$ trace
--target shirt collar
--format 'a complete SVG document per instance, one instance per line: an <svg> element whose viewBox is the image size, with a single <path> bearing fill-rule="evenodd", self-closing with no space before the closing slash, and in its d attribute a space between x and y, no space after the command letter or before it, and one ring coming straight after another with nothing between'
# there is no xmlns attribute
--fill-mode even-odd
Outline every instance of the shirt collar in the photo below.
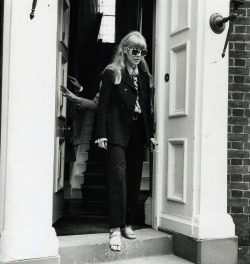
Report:
<svg viewBox="0 0 250 264"><path fill-rule="evenodd" d="M139 71L138 70L137 64L134 68L134 69L128 65L126 65L128 72L130 76L134 74L134 75L138 75Z"/></svg>

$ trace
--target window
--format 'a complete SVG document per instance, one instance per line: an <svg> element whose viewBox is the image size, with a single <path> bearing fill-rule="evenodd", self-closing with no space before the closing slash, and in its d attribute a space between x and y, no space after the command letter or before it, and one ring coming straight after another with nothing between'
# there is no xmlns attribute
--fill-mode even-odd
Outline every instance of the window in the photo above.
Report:
<svg viewBox="0 0 250 264"><path fill-rule="evenodd" d="M98 3L98 11L103 14L102 20L98 37L104 42L114 43L115 41L115 14L116 4L116 0L99 0Z"/></svg>

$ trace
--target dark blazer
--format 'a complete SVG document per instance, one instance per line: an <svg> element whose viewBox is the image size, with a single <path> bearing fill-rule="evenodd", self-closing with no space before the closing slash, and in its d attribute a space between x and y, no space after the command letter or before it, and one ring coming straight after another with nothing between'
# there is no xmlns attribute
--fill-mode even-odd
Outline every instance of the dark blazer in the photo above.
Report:
<svg viewBox="0 0 250 264"><path fill-rule="evenodd" d="M96 138L107 138L109 143L115 144L126 147L128 143L131 131L133 121L133 117L137 94L134 84L126 69L124 74L122 74L122 79L120 83L115 85L112 70L105 70L102 77L102 85L97 111ZM139 98L145 125L147 141L147 145L150 146L150 137L153 137L151 110L151 91L149 77L146 72L139 71L138 82Z"/></svg>

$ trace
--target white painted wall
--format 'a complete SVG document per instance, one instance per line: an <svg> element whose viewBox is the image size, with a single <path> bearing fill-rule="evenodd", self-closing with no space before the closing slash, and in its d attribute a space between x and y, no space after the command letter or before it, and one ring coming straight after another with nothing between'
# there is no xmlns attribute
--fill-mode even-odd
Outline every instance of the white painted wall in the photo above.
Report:
<svg viewBox="0 0 250 264"><path fill-rule="evenodd" d="M228 22L225 31L221 34L216 34L210 29L209 22L210 16L214 13L221 13L224 17L229 15L229 1L210 1L200 4L198 13L199 19L203 23L198 27L197 54L203 54L197 61L197 87L202 87L197 92L197 121L196 130L197 144L195 149L197 161L194 182L196 197L194 209L195 220L193 234L194 236L204 238L229 237L235 235L235 227L231 217L227 212L227 129L228 107L228 52L224 58L221 57L225 41L228 28Z"/></svg>
<svg viewBox="0 0 250 264"><path fill-rule="evenodd" d="M34 19L30 20L29 15L31 11L32 1L7 0L5 4L3 75L3 106L2 131L3 139L1 153L1 168L1 182L5 188L1 187L1 200L2 228L0 242L0 261L4 262L16 260L54 256L58 255L58 243L55 232L51 226L52 220L52 200L54 161L55 105L56 57L57 11L57 1L49 0L38 1Z"/></svg>

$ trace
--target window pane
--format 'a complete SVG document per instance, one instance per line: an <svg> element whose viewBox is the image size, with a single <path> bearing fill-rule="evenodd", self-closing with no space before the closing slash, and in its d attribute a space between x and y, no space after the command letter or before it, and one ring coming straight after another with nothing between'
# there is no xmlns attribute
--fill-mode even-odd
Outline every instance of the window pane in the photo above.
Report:
<svg viewBox="0 0 250 264"><path fill-rule="evenodd" d="M115 17L111 16L103 16L102 20L102 24L103 26L107 25L110 26L110 25L114 26L115 24Z"/></svg>
<svg viewBox="0 0 250 264"><path fill-rule="evenodd" d="M116 42L115 41L115 37L113 34L112 36L106 35L105 38L105 42L112 43Z"/></svg>
<svg viewBox="0 0 250 264"><path fill-rule="evenodd" d="M116 4L116 0L104 0L105 4L109 6L115 6Z"/></svg>
<svg viewBox="0 0 250 264"><path fill-rule="evenodd" d="M114 35L114 31L115 27L111 26L105 26L104 28L103 26L102 34L109 35Z"/></svg>
<svg viewBox="0 0 250 264"><path fill-rule="evenodd" d="M115 6L116 4L116 0L99 0L99 5L102 6L106 6L104 5L109 6Z"/></svg>
<svg viewBox="0 0 250 264"><path fill-rule="evenodd" d="M103 10L103 13L106 15L110 15L114 16L115 14L115 7L106 6Z"/></svg>
<svg viewBox="0 0 250 264"><path fill-rule="evenodd" d="M99 38L102 39L103 42L109 42L114 43L115 39L115 12L116 0L99 0L98 3L99 8L99 12L104 14L103 15L100 30L99 34Z"/></svg>

